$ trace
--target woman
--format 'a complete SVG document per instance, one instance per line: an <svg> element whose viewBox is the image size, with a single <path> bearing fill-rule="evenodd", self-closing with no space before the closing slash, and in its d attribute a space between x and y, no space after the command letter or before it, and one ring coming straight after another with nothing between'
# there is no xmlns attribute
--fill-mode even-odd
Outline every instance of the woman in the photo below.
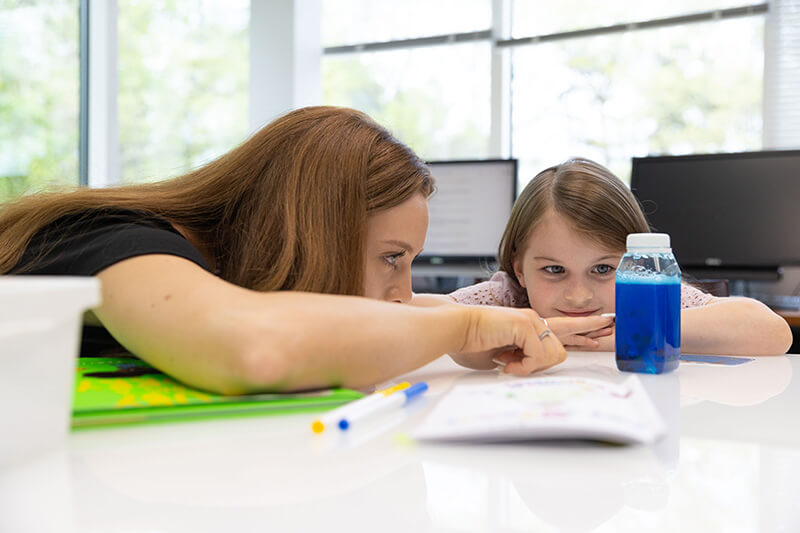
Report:
<svg viewBox="0 0 800 533"><path fill-rule="evenodd" d="M97 275L102 282L102 304L87 315L83 349L113 350L123 348L165 372L193 386L230 394L264 391L288 391L330 386L365 387L418 367L446 352L463 365L483 369L495 368L489 351L507 366L504 371L522 375L563 361L566 351L533 311L452 306L421 307L386 303L411 301L410 263L421 250L427 228L427 198L434 188L427 168L414 153L362 113L345 108L315 107L296 110L266 126L237 148L185 176L154 184L32 195L7 206L0 215L0 274Z"/></svg>

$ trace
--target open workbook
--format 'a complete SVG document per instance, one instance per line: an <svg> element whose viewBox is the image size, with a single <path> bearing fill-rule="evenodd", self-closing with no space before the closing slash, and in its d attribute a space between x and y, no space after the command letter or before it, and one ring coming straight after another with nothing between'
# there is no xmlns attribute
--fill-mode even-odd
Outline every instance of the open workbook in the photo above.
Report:
<svg viewBox="0 0 800 533"><path fill-rule="evenodd" d="M619 384L579 377L547 377L516 379L489 384L457 385L443 397L413 435L421 440L464 441L488 442L551 439L582 439L622 443L651 443L664 433L665 426L638 378L633 376Z"/></svg>
<svg viewBox="0 0 800 533"><path fill-rule="evenodd" d="M190 419L258 414L274 414L328 409L364 396L359 392L346 389L334 389L304 393L280 394L259 394L236 396L223 396L192 388L178 382L136 358L130 357L83 357L78 360L73 406L72 426L76 428L104 425L185 420Z"/></svg>

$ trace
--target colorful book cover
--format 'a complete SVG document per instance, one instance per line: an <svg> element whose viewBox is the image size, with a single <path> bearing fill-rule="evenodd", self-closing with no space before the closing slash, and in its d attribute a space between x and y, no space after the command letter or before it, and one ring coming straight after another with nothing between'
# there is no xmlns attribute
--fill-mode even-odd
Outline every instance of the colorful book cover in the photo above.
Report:
<svg viewBox="0 0 800 533"><path fill-rule="evenodd" d="M325 410L362 397L362 393L347 389L331 389L304 393L260 394L237 396L223 396L192 388L182 384L153 368L143 361L132 357L81 357L78 361L73 404L72 428L81 428L114 424L173 421L204 418L264 414L290 413Z"/></svg>

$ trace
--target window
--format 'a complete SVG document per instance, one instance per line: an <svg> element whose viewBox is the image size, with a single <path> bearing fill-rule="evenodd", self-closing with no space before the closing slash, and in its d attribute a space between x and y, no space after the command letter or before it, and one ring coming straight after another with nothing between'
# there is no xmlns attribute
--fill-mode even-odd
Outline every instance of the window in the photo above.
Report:
<svg viewBox="0 0 800 533"><path fill-rule="evenodd" d="M323 3L323 42L329 46L323 60L323 100L325 104L348 106L364 111L392 131L395 136L427 160L488 157L491 114L491 44L487 38L491 22L491 4L489 0L450 0L433 3L417 0L401 3L385 1L349 0L329 0ZM408 39L439 37L450 34L445 44L409 43ZM347 51L337 50L335 45L363 45ZM385 47L370 48L374 43L397 41ZM477 38L472 32L483 32Z"/></svg>
<svg viewBox="0 0 800 533"><path fill-rule="evenodd" d="M0 62L0 188L0 203L29 191L33 191L52 185L78 185L79 85L79 21L77 0L53 0L41 1L7 0L0 3L0 48L2 55Z"/></svg>
<svg viewBox="0 0 800 533"><path fill-rule="evenodd" d="M512 11L512 35L517 38L608 26L619 24L680 16L688 14L747 5L750 2L731 0L652 0L645 2L634 0L615 0L611 2L599 0L514 0Z"/></svg>
<svg viewBox="0 0 800 533"><path fill-rule="evenodd" d="M119 0L118 33L119 60L118 64L119 86L118 104L121 177L124 183L161 179L180 174L226 152L245 139L248 129L248 38L249 0L182 0L178 3L155 0Z"/></svg>
<svg viewBox="0 0 800 533"><path fill-rule="evenodd" d="M401 2L390 0L323 0L323 45L330 46L397 40L485 30L491 26L491 0L439 0L432 2L425 0L408 0Z"/></svg>
<svg viewBox="0 0 800 533"><path fill-rule="evenodd" d="M541 169L574 154L594 158L627 179L631 156L800 146L794 91L798 56L796 15L798 0L777 0L766 3L749 5L731 0L614 1L582 0L459 0L392 2L388 0L322 0L322 96L303 102L350 106L367 112L427 160L519 157L521 186ZM110 0L103 4L116 19L116 83L107 83L116 104L107 126L118 134L120 178L126 183L167 178L185 172L231 149L248 134L251 2L247 0ZM79 0L0 0L0 201L54 184L77 185L79 169ZM107 143L116 170L117 141ZM299 24L315 18L296 14ZM609 32L608 25L632 25ZM686 16L706 17L701 23Z"/></svg>
<svg viewBox="0 0 800 533"><path fill-rule="evenodd" d="M676 154L756 150L761 148L763 56L763 17L744 18L567 40L515 48L513 52L513 151L520 160L520 181L522 186L538 172L571 156L587 157L607 166L625 181L630 177L630 157L652 154Z"/></svg>
<svg viewBox="0 0 800 533"><path fill-rule="evenodd" d="M487 42L403 49L380 52L326 56L323 62L324 103L356 108L368 114L381 124L389 128L396 137L425 159L488 158L488 137L490 117L490 47Z"/></svg>
<svg viewBox="0 0 800 533"><path fill-rule="evenodd" d="M355 107L373 116L426 159L512 157L520 159L520 188L539 171L572 156L588 157L606 165L624 180L629 179L631 157L652 154L754 150L762 148L764 95L764 27L766 4L744 5L734 0L682 0L653 2L578 0L514 0L492 4L477 1L398 4L381 2L327 0L324 4L323 25L324 44L323 85L325 103Z"/></svg>

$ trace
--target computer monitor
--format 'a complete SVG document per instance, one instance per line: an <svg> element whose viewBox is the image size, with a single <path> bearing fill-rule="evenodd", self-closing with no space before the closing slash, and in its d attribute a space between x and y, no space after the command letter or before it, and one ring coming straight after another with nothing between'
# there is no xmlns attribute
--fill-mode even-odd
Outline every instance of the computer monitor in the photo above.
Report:
<svg viewBox="0 0 800 533"><path fill-rule="evenodd" d="M800 150L678 156L632 158L631 189L640 202L653 230L670 233L676 258L685 271L698 277L726 277L730 279L777 279L780 266L800 265Z"/></svg>
<svg viewBox="0 0 800 533"><path fill-rule="evenodd" d="M428 163L436 183L437 192L429 201L430 222L424 250L417 261L423 264L459 264L492 261L496 258L498 246L516 196L517 170L517 159L500 160L436 161Z"/></svg>

